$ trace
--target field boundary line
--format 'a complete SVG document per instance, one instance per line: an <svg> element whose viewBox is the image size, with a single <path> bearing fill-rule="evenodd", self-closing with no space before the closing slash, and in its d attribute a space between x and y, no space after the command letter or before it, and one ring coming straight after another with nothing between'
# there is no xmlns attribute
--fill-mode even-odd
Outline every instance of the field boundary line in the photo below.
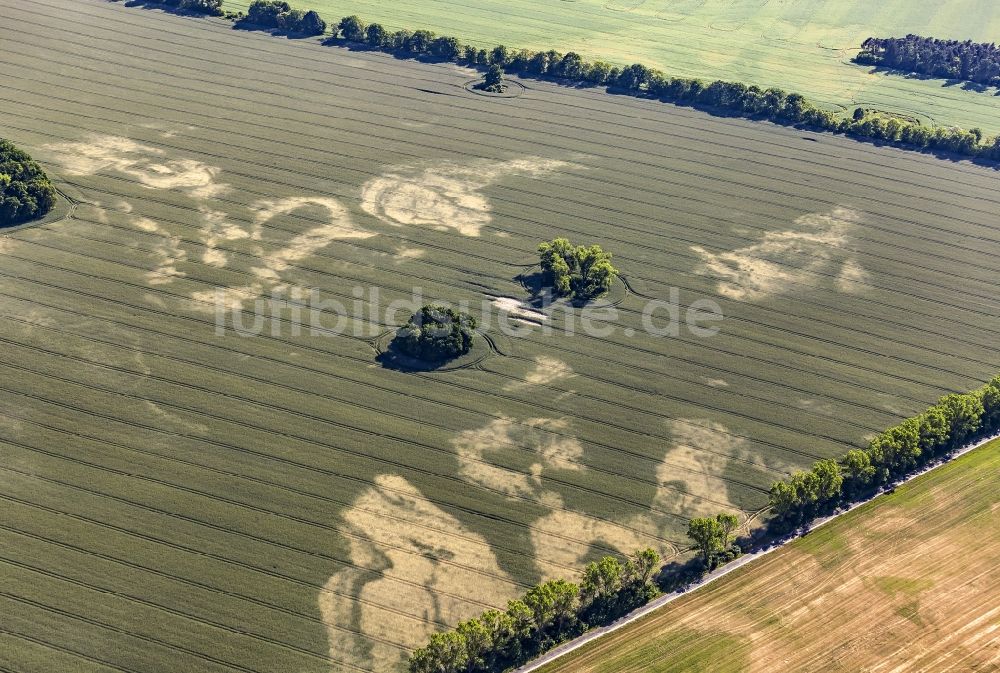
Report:
<svg viewBox="0 0 1000 673"><path fill-rule="evenodd" d="M554 649L537 659L514 670L514 673L531 673L601 637L610 634L699 589L715 582L735 571L779 549L807 534L862 506L875 501L882 495L893 492L898 487L951 462L964 455L1000 437L1000 433L988 436L954 451L942 459L890 484L871 497L851 504L847 508L816 520L806 525L803 531L783 541L765 548L750 552L710 573L702 579L686 588L682 593L673 592L666 594L639 608L609 625L592 630Z"/></svg>

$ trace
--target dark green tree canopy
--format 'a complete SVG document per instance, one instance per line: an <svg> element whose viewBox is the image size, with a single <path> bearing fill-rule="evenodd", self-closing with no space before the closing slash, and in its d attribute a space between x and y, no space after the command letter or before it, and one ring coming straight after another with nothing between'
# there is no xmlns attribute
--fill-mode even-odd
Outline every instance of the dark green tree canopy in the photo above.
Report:
<svg viewBox="0 0 1000 673"><path fill-rule="evenodd" d="M473 317L442 306L429 305L423 307L411 317L407 324L398 330L394 343L406 355L426 361L437 362L451 359L469 352L473 343L474 333L477 323Z"/></svg>
<svg viewBox="0 0 1000 673"><path fill-rule="evenodd" d="M163 4L185 11L205 14L219 16L223 15L222 4L222 0L161 0Z"/></svg>
<svg viewBox="0 0 1000 673"><path fill-rule="evenodd" d="M53 186L40 166L26 153L20 150L7 140L0 139L0 227L23 223L43 216L54 206L56 195Z"/></svg>
<svg viewBox="0 0 1000 673"><path fill-rule="evenodd" d="M552 287L558 296L570 296L578 300L588 300L607 293L619 272L611 263L611 254L603 251L598 245L574 247L568 239L558 237L552 241L540 244L538 249L543 276L543 281L547 287Z"/></svg>
<svg viewBox="0 0 1000 673"><path fill-rule="evenodd" d="M501 93L505 90L504 79L504 72L502 66L498 63L494 62L489 68L485 76L483 84L483 90L497 93Z"/></svg>
<svg viewBox="0 0 1000 673"><path fill-rule="evenodd" d="M236 24L239 27L268 28L299 35L321 35L326 31L327 25L317 12L309 10L292 9L290 5L282 0L253 0L248 9L246 17Z"/></svg>

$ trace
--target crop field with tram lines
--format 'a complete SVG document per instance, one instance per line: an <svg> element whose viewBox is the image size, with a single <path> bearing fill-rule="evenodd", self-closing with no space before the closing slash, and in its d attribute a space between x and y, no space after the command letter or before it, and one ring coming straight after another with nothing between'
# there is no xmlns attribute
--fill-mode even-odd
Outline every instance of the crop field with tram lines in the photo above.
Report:
<svg viewBox="0 0 1000 673"><path fill-rule="evenodd" d="M823 457L833 457L949 392L972 389L999 369L997 173L991 169L624 97L526 80L520 97L497 99L469 92L473 71L231 30L231 25L95 0L0 1L0 132L38 159L63 195L56 212L40 223L0 233L0 671L393 671L428 634L514 597L543 577L571 577L600 554L652 546L668 556L683 551L688 519L729 509L749 517L766 505L770 482ZM602 335L517 324L526 334L507 336L493 311L473 354L441 372L404 372L381 366L377 352L407 315L367 314L314 334L294 329L302 288L314 288L328 305L412 299L504 306L527 298L519 277L534 270L537 243L561 235L609 249L623 275L595 322ZM654 336L643 329L643 310L674 295L682 308L709 298L724 312L717 336ZM217 327L217 307L249 309L277 295L288 301L255 337ZM559 309L534 321L562 324Z"/></svg>
<svg viewBox="0 0 1000 673"><path fill-rule="evenodd" d="M996 440L895 490L717 582L683 598L611 636L539 670L548 673L620 673L706 670L737 673L780 670L808 670L836 665L834 670L955 671L990 671L1000 664L997 551L1000 546L1000 527L995 525L1000 509L994 480L1000 465L1000 441Z"/></svg>
<svg viewBox="0 0 1000 673"><path fill-rule="evenodd" d="M850 111L859 106L878 109L929 125L979 127L990 136L1000 132L1000 99L995 88L982 92L966 90L959 84L882 73L850 63L865 38L914 34L989 43L1000 38L1000 22L991 0L879 0L621 0L464 0L402 0L390 3L373 0L301 0L294 5L316 10L329 22L354 13L366 21L379 22L392 30L425 28L488 49L500 43L509 47L578 52L587 60L605 59L621 66L637 62L664 70L668 75L753 83L799 93L832 110ZM246 11L250 0L224 0L223 7L230 11Z"/></svg>

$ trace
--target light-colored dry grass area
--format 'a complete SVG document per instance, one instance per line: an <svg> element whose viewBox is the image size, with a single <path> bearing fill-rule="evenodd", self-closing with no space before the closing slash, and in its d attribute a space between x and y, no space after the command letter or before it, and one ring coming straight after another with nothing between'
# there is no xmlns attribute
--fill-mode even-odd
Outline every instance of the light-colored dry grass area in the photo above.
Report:
<svg viewBox="0 0 1000 673"><path fill-rule="evenodd" d="M986 672L1000 670L1000 494L1000 441L995 441L815 531L755 563L545 668L546 673L671 673L676 672L871 671L899 673L922 671Z"/></svg>

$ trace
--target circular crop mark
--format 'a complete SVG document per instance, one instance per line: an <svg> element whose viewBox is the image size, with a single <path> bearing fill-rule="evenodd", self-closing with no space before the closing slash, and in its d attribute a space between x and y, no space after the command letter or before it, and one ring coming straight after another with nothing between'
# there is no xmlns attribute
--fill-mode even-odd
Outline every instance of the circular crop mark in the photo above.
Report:
<svg viewBox="0 0 1000 673"><path fill-rule="evenodd" d="M613 11L628 12L637 9L645 4L646 0L610 0L604 4L604 8Z"/></svg>
<svg viewBox="0 0 1000 673"><path fill-rule="evenodd" d="M485 336L483 332L477 330L469 352L453 359L440 362L426 361L406 355L392 344L398 331L394 329L386 332L375 339L374 346L377 353L376 359L384 368L407 372L427 372L450 371L475 367L495 353L492 341Z"/></svg>
<svg viewBox="0 0 1000 673"><path fill-rule="evenodd" d="M556 298L545 308L559 307L586 308L606 308L618 306L625 300L630 293L630 287L623 277L619 274L614 280L609 291L604 295L585 301L578 301L571 298ZM542 273L537 263L514 279L534 298L541 298L545 289L541 284Z"/></svg>
<svg viewBox="0 0 1000 673"><path fill-rule="evenodd" d="M503 98L508 99L520 97L527 90L523 84L507 79L503 81L506 88L504 92L494 92L486 91L477 87L482 84L483 79L477 79L466 82L464 86L465 90L477 95L495 98Z"/></svg>
<svg viewBox="0 0 1000 673"><path fill-rule="evenodd" d="M680 22L685 20L702 8L706 4L706 0L672 0L666 6L655 14L656 18L662 20L670 22Z"/></svg>

